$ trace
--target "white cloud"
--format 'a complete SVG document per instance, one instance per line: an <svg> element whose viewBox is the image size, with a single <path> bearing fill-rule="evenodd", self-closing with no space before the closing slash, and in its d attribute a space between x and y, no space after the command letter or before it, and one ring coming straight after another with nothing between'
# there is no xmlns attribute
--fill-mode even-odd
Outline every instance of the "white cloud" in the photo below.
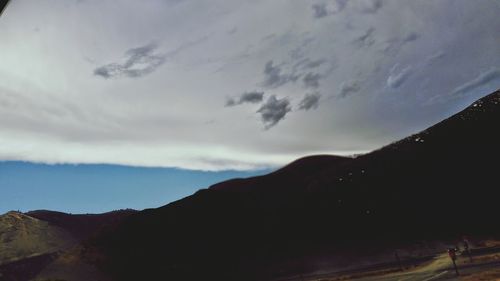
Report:
<svg viewBox="0 0 500 281"><path fill-rule="evenodd" d="M396 64L391 70L390 73L389 77L387 79L387 86L394 89L399 87L404 83L411 73L412 67L408 66L398 71L399 67L400 66Z"/></svg>
<svg viewBox="0 0 500 281"><path fill-rule="evenodd" d="M491 68L491 69L485 72L483 72L479 75L473 79L463 84L458 87L453 91L453 95L463 95L468 93L480 87L483 87L496 80L500 80L500 68Z"/></svg>

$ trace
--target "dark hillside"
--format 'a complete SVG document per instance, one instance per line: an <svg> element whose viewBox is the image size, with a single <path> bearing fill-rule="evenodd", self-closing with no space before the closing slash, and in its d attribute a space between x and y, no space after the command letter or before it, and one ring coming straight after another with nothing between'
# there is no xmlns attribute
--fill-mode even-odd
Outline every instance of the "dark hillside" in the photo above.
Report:
<svg viewBox="0 0 500 281"><path fill-rule="evenodd" d="M26 214L31 217L48 222L52 225L60 227L68 231L74 236L79 239L84 239L106 226L116 224L128 216L136 212L135 210L121 210L100 214L70 214L59 212L44 210L37 210L35 211L27 212Z"/></svg>
<svg viewBox="0 0 500 281"><path fill-rule="evenodd" d="M498 91L474 103L463 111L422 132L355 159L321 156L306 158L266 176L225 182L163 207L144 211L129 217L117 229L103 233L93 244L104 256L101 265L103 269L114 274L117 280L156 280L160 276L167 280L263 280L295 271L308 270L300 267L286 268L279 266L284 260L297 260L323 253L352 253L385 249L388 245L420 240L453 237L463 234L492 234L500 232L500 227L493 220L500 215L498 207L498 178L500 102Z"/></svg>

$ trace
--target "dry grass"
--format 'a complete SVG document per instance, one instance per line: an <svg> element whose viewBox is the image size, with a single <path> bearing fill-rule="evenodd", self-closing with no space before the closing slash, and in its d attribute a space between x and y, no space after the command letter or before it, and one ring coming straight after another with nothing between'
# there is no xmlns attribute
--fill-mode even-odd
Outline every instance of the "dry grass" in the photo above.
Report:
<svg viewBox="0 0 500 281"><path fill-rule="evenodd" d="M105 280L110 280L105 276L93 265L89 264L81 258L82 246L77 246L61 255L57 259L41 271L33 281L62 280L81 281L96 280L103 281Z"/></svg>
<svg viewBox="0 0 500 281"><path fill-rule="evenodd" d="M473 258L473 262L476 263L483 263L495 261L500 261L500 254L496 253L498 254L493 254L476 257Z"/></svg>
<svg viewBox="0 0 500 281"><path fill-rule="evenodd" d="M467 276L462 277L460 280L467 281L500 281L500 269L495 269L489 270L482 272L478 273Z"/></svg>
<svg viewBox="0 0 500 281"><path fill-rule="evenodd" d="M321 278L313 281L340 281L349 280L366 277L375 276L380 276L397 272L401 272L400 271L399 269L389 269L385 270L375 271L370 272L366 272L357 274L348 275L336 276L338 277Z"/></svg>
<svg viewBox="0 0 500 281"><path fill-rule="evenodd" d="M331 277L314 279L314 281L340 281L349 280L368 277L377 276L381 276L396 273L407 272L411 270L413 270L417 267L406 267L403 272L398 268L393 268L381 270L362 272L337 276L333 276Z"/></svg>
<svg viewBox="0 0 500 281"><path fill-rule="evenodd" d="M75 243L74 238L68 233L61 228L49 225L47 222L36 219L17 212L10 212L4 215L0 215L0 264L32 256L54 252L69 246Z"/></svg>

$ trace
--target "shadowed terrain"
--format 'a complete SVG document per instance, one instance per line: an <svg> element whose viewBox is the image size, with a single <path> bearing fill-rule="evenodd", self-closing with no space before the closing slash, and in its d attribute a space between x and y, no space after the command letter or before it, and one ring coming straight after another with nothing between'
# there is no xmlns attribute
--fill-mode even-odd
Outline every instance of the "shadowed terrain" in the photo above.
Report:
<svg viewBox="0 0 500 281"><path fill-rule="evenodd" d="M498 132L498 121L500 117L500 92L496 92L476 102L461 112L428 129L371 153L353 158L326 156L314 156L299 160L276 172L261 177L227 181L160 208L147 210L131 216L115 229L105 232L92 242L93 248L103 254L98 261L102 269L113 274L117 280L152 280L159 276L173 280L261 280L313 270L308 262L314 256L334 254L344 257L344 262L348 264L352 256L365 255L414 241L447 239L464 234L475 235L499 234L499 227L491 222L491 218L499 215L497 204L497 166L500 138Z"/></svg>

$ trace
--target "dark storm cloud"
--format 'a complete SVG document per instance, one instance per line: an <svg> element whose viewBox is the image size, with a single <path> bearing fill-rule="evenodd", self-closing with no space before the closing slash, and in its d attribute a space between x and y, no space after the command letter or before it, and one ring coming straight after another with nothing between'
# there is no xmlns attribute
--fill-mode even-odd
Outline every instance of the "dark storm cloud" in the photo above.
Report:
<svg viewBox="0 0 500 281"><path fill-rule="evenodd" d="M345 98L360 91L361 89L361 87L359 81L355 80L354 81L350 81L342 83L339 96L341 98Z"/></svg>
<svg viewBox="0 0 500 281"><path fill-rule="evenodd" d="M309 72L303 78L304 86L307 88L318 88L320 84L319 85L319 80L324 77L321 75L322 74Z"/></svg>
<svg viewBox="0 0 500 281"><path fill-rule="evenodd" d="M274 65L272 59L266 63L263 73L264 75L264 80L261 84L265 87L272 88L276 88L285 84L289 82L294 82L300 77L292 74L283 74L280 65Z"/></svg>
<svg viewBox="0 0 500 281"><path fill-rule="evenodd" d="M493 68L489 70L489 71L481 73L481 74L472 80L456 88L452 93L454 95L463 95L468 93L473 90L486 85L491 82L495 81L496 80L500 80L500 68Z"/></svg>
<svg viewBox="0 0 500 281"><path fill-rule="evenodd" d="M309 94L306 94L299 104L299 110L303 110L316 109L319 105L319 103L321 96L319 93L313 93Z"/></svg>
<svg viewBox="0 0 500 281"><path fill-rule="evenodd" d="M259 103L263 101L264 93L265 92L259 92L255 91L253 92L247 92L243 93L240 97L236 99L234 98L229 98L226 103L226 106L233 106L242 104L247 103Z"/></svg>
<svg viewBox="0 0 500 281"><path fill-rule="evenodd" d="M100 76L107 79L110 78L114 78L123 76L131 78L135 78L144 76L153 72L166 61L166 55L155 54L156 49L159 48L157 44L152 43L147 45L136 48L132 48L125 52L125 57L126 59L124 63L112 63L99 67L94 70L94 75Z"/></svg>
<svg viewBox="0 0 500 281"><path fill-rule="evenodd" d="M354 39L353 43L357 46L360 47L370 46L374 44L375 42L374 34L375 30L375 28L374 27L370 27L367 31L360 36Z"/></svg>
<svg viewBox="0 0 500 281"><path fill-rule="evenodd" d="M275 95L271 95L267 100L256 113L260 113L262 122L263 122L267 130L275 125L285 117L287 113L291 111L290 101L286 98L278 99Z"/></svg>

